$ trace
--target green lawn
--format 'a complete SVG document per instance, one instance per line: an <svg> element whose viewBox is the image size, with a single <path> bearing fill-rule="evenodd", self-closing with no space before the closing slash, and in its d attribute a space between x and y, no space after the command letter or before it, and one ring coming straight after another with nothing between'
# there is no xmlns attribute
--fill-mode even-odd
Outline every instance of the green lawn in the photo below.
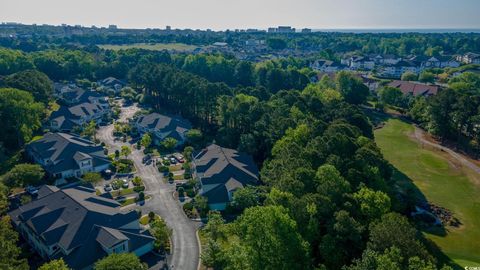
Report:
<svg viewBox="0 0 480 270"><path fill-rule="evenodd" d="M448 227L446 236L442 236L426 233L426 237L434 241L447 256L462 266L480 266L480 187L474 184L474 180L480 177L470 170L459 166L448 160L448 154L434 149L427 149L407 136L412 133L415 127L396 119L389 119L384 128L375 131L376 142L381 149L386 159L390 161L395 167L413 181L413 182L428 200L433 203L451 210L456 217L464 224L460 228Z"/></svg>
<svg viewBox="0 0 480 270"><path fill-rule="evenodd" d="M139 221L140 224L145 225L149 224L150 220L149 216L147 215L145 215L141 217ZM154 219L157 220L161 218L157 215L156 214Z"/></svg>
<svg viewBox="0 0 480 270"><path fill-rule="evenodd" d="M182 170L182 164L174 164L176 165L171 165L169 166L169 170L170 172L174 172Z"/></svg>
<svg viewBox="0 0 480 270"><path fill-rule="evenodd" d="M123 196L131 194L135 193L134 192L133 188L129 188L125 189L121 188L120 189L111 191L111 195L114 197Z"/></svg>
<svg viewBox="0 0 480 270"><path fill-rule="evenodd" d="M181 43L156 43L152 44L144 43L134 43L136 44L115 45L107 44L103 45L99 45L100 48L117 51L118 50L123 50L133 48L134 48L159 51L164 50L174 50L178 51L189 52L195 50L199 46L185 44Z"/></svg>

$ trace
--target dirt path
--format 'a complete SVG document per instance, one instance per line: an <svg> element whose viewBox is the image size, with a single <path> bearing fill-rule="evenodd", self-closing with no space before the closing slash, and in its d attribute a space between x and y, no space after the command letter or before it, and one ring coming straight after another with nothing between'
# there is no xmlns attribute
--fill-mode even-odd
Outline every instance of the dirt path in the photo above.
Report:
<svg viewBox="0 0 480 270"><path fill-rule="evenodd" d="M430 141L425 138L425 132L421 129L414 125L415 129L414 134L416 140L417 140L422 143L430 146L445 152L449 154L451 156L457 161L464 166L469 168L475 172L479 174L480 174L480 167L466 158L466 157L461 154L458 153L451 149L436 143Z"/></svg>

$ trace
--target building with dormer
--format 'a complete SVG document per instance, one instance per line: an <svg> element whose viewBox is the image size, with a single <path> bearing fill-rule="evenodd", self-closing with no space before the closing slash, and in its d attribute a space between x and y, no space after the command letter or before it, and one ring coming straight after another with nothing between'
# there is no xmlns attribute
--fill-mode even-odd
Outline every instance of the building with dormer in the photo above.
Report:
<svg viewBox="0 0 480 270"><path fill-rule="evenodd" d="M43 186L39 189L37 197L30 202L8 213L15 228L43 259L49 260L62 258L71 269L91 269L95 262L112 253L133 253L139 257L153 250L154 244L154 238L146 231L141 229L136 211L132 211L124 213L120 211L121 205L113 199L97 196L94 188L79 186L63 189L52 186Z"/></svg>
<svg viewBox="0 0 480 270"><path fill-rule="evenodd" d="M254 186L259 184L259 174L258 169L251 156L237 151L233 149L224 148L213 144L193 155L193 177L198 180L201 186L200 195L206 197L211 210L225 210L226 206L233 198L233 192L248 185Z"/></svg>
<svg viewBox="0 0 480 270"><path fill-rule="evenodd" d="M28 144L26 148L27 153L37 164L41 165L50 176L56 179L56 185L61 184L65 182L65 178L74 177L79 177L88 172L101 172L109 168L111 163L107 156L105 155L103 147L92 142L84 138L74 135L63 133L46 133L44 137Z"/></svg>

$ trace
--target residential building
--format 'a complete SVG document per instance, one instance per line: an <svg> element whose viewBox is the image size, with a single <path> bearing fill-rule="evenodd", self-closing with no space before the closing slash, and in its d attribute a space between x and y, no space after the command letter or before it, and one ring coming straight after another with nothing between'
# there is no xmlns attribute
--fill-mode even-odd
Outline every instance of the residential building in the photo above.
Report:
<svg viewBox="0 0 480 270"><path fill-rule="evenodd" d="M248 185L259 185L259 174L258 169L253 161L252 157L244 153L241 153L233 149L224 148L213 144L193 155L192 169L194 178L198 180L201 186L200 195L206 197L211 210L224 210L229 202L231 202L235 191Z"/></svg>
<svg viewBox="0 0 480 270"><path fill-rule="evenodd" d="M439 86L434 85L430 85L424 84L405 81L396 80L388 84L388 86L400 89L403 94L406 95L411 94L409 95L418 96L428 96L435 95L437 94L439 90Z"/></svg>
<svg viewBox="0 0 480 270"><path fill-rule="evenodd" d="M312 69L327 73L336 72L342 69L341 65L340 64L333 61L321 59L319 60L317 60L310 65L310 66Z"/></svg>
<svg viewBox="0 0 480 270"><path fill-rule="evenodd" d="M342 59L341 64L346 65L351 69L354 70L373 70L375 67L375 61L374 61L369 58L361 56L353 56L351 57L346 59Z"/></svg>
<svg viewBox="0 0 480 270"><path fill-rule="evenodd" d="M402 60L401 58L394 55L377 55L371 58L376 64L383 65L394 65L398 63L398 62Z"/></svg>
<svg viewBox="0 0 480 270"><path fill-rule="evenodd" d="M416 60L419 65L420 65L422 69L435 68L455 68L460 66L460 64L454 57L450 56L433 56L428 58L416 57L412 58L412 60Z"/></svg>
<svg viewBox="0 0 480 270"><path fill-rule="evenodd" d="M110 109L108 103L95 103L85 102L80 104L71 106L60 106L59 110L55 111L50 115L48 123L50 130L55 131L70 132L76 127L80 127L84 125L89 123L90 121L94 121L98 124L103 122L104 118L110 114Z"/></svg>
<svg viewBox="0 0 480 270"><path fill-rule="evenodd" d="M74 91L76 91L79 89L80 89L76 84L72 83L63 83L55 82L54 85L54 96L60 98L61 98L63 94Z"/></svg>
<svg viewBox="0 0 480 270"><path fill-rule="evenodd" d="M69 91L62 93L59 97L60 101L68 105L78 104L81 103L88 102L101 105L103 107L108 108L109 106L107 97L103 93L96 91L91 90L87 90L77 87Z"/></svg>
<svg viewBox="0 0 480 270"><path fill-rule="evenodd" d="M126 83L121 80L117 79L113 77L108 77L104 79L97 82L98 85L103 88L112 90L116 93L118 93L120 92L122 88L126 86Z"/></svg>
<svg viewBox="0 0 480 270"><path fill-rule="evenodd" d="M376 79L371 78L366 75L362 75L364 74L360 75L360 78L364 84L365 85L368 87L371 92L376 92L376 91L380 86L380 81Z"/></svg>
<svg viewBox="0 0 480 270"><path fill-rule="evenodd" d="M456 60L465 64L480 64L480 54L470 52L463 55L458 55L456 58Z"/></svg>
<svg viewBox="0 0 480 270"><path fill-rule="evenodd" d="M26 147L26 151L28 155L33 161L42 166L49 175L56 179L56 185L65 183L65 179L71 177L79 177L88 172L101 172L109 168L111 162L104 152L104 148L84 138L75 135L63 133L47 133L40 139L29 143Z"/></svg>
<svg viewBox="0 0 480 270"><path fill-rule="evenodd" d="M386 77L395 78L399 78L401 77L403 73L408 72L406 71L411 72L415 74L419 73L420 68L412 62L410 61L402 60L397 63L398 64L392 65L386 65L381 67L379 73L379 75Z"/></svg>
<svg viewBox="0 0 480 270"><path fill-rule="evenodd" d="M245 45L247 46L251 46L255 47L256 46L265 45L265 40L249 39L245 41Z"/></svg>
<svg viewBox="0 0 480 270"><path fill-rule="evenodd" d="M95 195L95 188L80 186L62 189L52 186L42 186L39 190L37 197L30 202L8 213L14 226L39 255L46 260L62 258L71 269L92 269L93 264L100 259L113 253L133 253L138 256L145 255L153 250L155 239L146 231L141 229L138 219L138 214L134 211L123 213L120 210L121 205L113 199Z"/></svg>
<svg viewBox="0 0 480 270"><path fill-rule="evenodd" d="M140 134L149 133L153 135L153 143L159 145L164 139L169 138L173 138L177 140L177 146L184 144L186 140L186 134L192 127L189 121L179 116L169 116L156 113L150 113L152 114L143 115L137 118L134 124Z"/></svg>

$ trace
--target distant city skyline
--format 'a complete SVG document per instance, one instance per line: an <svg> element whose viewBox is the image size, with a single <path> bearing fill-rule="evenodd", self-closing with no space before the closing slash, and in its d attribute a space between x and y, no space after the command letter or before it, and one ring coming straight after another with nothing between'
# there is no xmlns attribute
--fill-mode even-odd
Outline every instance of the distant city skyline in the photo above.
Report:
<svg viewBox="0 0 480 270"><path fill-rule="evenodd" d="M121 28L165 28L168 24L174 29L210 29L215 30L256 28L261 29L282 25L287 25L298 28L329 29L480 29L480 17L477 13L480 9L480 1L476 0L366 0L298 0L294 1L270 0L247 0L239 1L217 0L178 0L174 1L148 0L131 1L121 0L85 0L81 1L47 0L40 1L28 0L2 0L0 15L0 22L14 22L28 24L46 24L59 25L63 24L89 26L107 26L113 24Z"/></svg>

